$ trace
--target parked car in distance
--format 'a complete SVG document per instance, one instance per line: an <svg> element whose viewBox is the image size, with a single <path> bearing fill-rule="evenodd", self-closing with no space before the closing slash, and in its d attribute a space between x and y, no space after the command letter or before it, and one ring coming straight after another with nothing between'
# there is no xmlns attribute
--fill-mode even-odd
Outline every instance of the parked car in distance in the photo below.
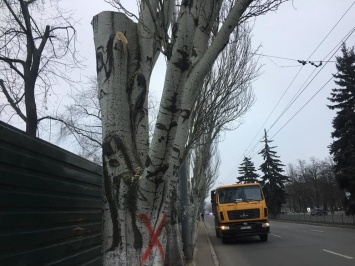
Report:
<svg viewBox="0 0 355 266"><path fill-rule="evenodd" d="M311 211L311 215L328 215L328 212L323 209L319 208L317 208Z"/></svg>

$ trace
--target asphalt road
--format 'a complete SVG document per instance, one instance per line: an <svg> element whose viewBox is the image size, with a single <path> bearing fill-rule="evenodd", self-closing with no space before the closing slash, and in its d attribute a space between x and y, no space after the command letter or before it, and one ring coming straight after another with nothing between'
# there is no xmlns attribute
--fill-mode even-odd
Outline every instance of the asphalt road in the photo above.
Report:
<svg viewBox="0 0 355 266"><path fill-rule="evenodd" d="M221 266L294 266L309 266L307 265L316 266L355 266L355 229L302 224L275 221L271 221L271 231L267 242L261 242L258 236L252 237L246 237L233 240L226 244L222 244L221 239L216 238L213 223L213 216L205 215L205 222L210 238L212 244L216 252L219 262Z"/></svg>

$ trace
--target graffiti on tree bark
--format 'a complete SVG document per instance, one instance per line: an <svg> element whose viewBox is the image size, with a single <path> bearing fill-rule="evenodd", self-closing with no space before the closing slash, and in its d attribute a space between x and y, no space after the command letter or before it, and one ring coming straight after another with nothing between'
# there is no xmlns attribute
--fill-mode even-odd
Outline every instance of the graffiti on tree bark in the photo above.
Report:
<svg viewBox="0 0 355 266"><path fill-rule="evenodd" d="M150 252L156 245L158 249L162 260L163 262L164 260L164 251L162 246L158 238L166 222L167 217L164 213L162 220L155 232L151 226L149 218L146 214L140 214L139 217L145 224L145 226L151 238L147 248L144 252L141 257L141 263L144 264L148 258Z"/></svg>

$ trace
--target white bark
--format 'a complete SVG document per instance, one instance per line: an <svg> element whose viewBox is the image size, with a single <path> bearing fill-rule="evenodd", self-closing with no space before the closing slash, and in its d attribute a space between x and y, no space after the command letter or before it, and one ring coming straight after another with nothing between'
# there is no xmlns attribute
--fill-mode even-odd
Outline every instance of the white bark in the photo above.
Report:
<svg viewBox="0 0 355 266"><path fill-rule="evenodd" d="M98 82L100 90L100 102L102 113L103 139L104 192L103 237L104 241L102 247L104 256L103 265L133 265L139 263L141 250L136 248L142 246L139 234L137 239L135 235L143 227L142 222L137 221L136 213L128 205L135 205L137 183L142 171L143 164L148 148L148 131L147 104L148 86L150 74L149 69L153 67L152 63L143 71L138 67L147 65L138 61L140 54L137 30L137 25L123 14L111 12L102 12L94 18L93 23L97 60ZM116 38L116 32L121 32L126 36L128 43L125 50L124 43Z"/></svg>
<svg viewBox="0 0 355 266"><path fill-rule="evenodd" d="M171 30L172 35L168 38L168 29L175 1L141 1L139 21L137 25L123 14L111 12L103 12L96 16L93 21L95 43L97 58L98 83L101 95L100 102L102 110L103 136L104 194L103 265L184 265L177 217L178 183L178 176L180 164L184 158L190 115L204 79L218 55L228 41L230 34L237 25L244 11L253 0L240 0L235 3L219 32L208 46L212 28L207 26L216 18L219 6L205 0L182 1L174 24ZM167 58L167 69L160 109L152 142L149 147L148 139L147 100L149 79L157 57L157 50L162 48ZM115 37L117 32L121 32L127 39L127 53L123 42Z"/></svg>

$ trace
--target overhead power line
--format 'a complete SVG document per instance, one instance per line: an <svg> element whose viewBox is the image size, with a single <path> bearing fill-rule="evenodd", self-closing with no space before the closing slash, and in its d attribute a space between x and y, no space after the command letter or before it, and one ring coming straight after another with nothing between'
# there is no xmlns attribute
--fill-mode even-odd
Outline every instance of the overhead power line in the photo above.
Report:
<svg viewBox="0 0 355 266"><path fill-rule="evenodd" d="M277 135L294 117L312 100L329 82L334 78L332 77L314 94L295 114L275 133L273 137ZM333 54L332 57L335 56L336 52L340 49L343 43L354 33L355 29L355 26L348 34L348 36L344 39L336 50ZM314 80L312 79L310 82L311 82ZM307 85L308 86L310 83L307 84ZM317 75L319 73L318 71ZM339 72L335 73L338 74L338 73ZM269 131L271 129L270 127Z"/></svg>
<svg viewBox="0 0 355 266"><path fill-rule="evenodd" d="M315 70L311 73L303 84L293 97L288 104L268 130L269 131L279 120L293 104L309 86L312 82L319 74L324 68L325 66L324 64L323 66L312 78L312 76L315 71ZM355 30L355 26L354 28L350 30L342 40L327 54L325 58L329 56L331 57L329 58L333 58L344 42L352 35ZM310 82L307 81L311 78ZM331 56L329 54L333 53Z"/></svg>
<svg viewBox="0 0 355 266"><path fill-rule="evenodd" d="M290 122L306 105L308 105L308 104L320 91L324 89L327 84L334 78L332 77L315 93L297 112L280 128L272 137L273 138Z"/></svg>
<svg viewBox="0 0 355 266"><path fill-rule="evenodd" d="M299 74L303 68L304 64L302 64L301 68L296 74L274 107L271 112L266 119L263 124L257 132L245 151L243 156L246 156L251 153L260 142L262 138L255 144L249 152L248 151L255 139L259 134L261 130L262 130L272 114L279 104ZM311 61L309 60L311 57L318 49L328 37L340 22L353 6L355 4L355 0L339 19L336 23L328 33L318 45L307 59L307 61L315 63L316 62L321 62L319 61ZM257 54L261 56L272 57L286 60L299 61L296 59L294 59L282 57L259 54ZM235 166L234 168L233 166L233 172L240 163L240 158ZM333 62L335 61L326 60L323 60L324 63ZM285 124L274 136L281 131L284 126L286 126ZM307 102L307 103L312 99L313 99L318 92ZM289 107L288 105L287 109L284 109L284 111L288 109ZM311 75L313 74L315 70L314 69ZM294 101L291 100L291 105ZM255 154L251 157L253 158L256 154ZM295 100L300 96L298 95ZM354 32L352 31L350 35L348 37ZM306 83L308 79L307 79L305 83ZM296 116L295 114L293 117ZM293 119L292 117L290 120Z"/></svg>
<svg viewBox="0 0 355 266"><path fill-rule="evenodd" d="M320 91L324 89L327 84L333 79L333 75L315 94L313 94L311 98L284 124L271 138L272 139L293 119L297 116L300 112ZM344 42L354 33L355 29L355 27L349 32L348 32L346 36L338 43L336 47L332 49L330 53L328 53L327 58L332 51L333 53L330 58L333 58L335 55L339 50ZM267 131L268 133L271 129L285 112L287 111L292 104L300 95L300 93L295 100L291 103L276 120L272 125ZM324 67L323 68L319 70L316 74L302 91L301 93L306 89L318 74L322 71ZM259 144L262 139L262 137L259 142L254 145L253 150ZM251 156L252 159L257 153L256 153ZM309 78L308 76L307 81Z"/></svg>
<svg viewBox="0 0 355 266"><path fill-rule="evenodd" d="M247 149L246 152L252 144L257 136L258 136L260 132L264 127L264 126L267 122L287 92L295 80L298 76L302 69L302 67L296 74L294 78L292 80L289 85L284 92L272 110L266 119L263 124L260 128L257 133L254 137L250 144L249 144ZM327 38L340 22L349 11L355 3L355 0L350 6L339 19L327 34L318 45L307 59L308 62L311 57L319 48ZM328 60L323 60L326 61Z"/></svg>
<svg viewBox="0 0 355 266"><path fill-rule="evenodd" d="M283 57L270 55L267 55L259 53L254 53L254 55L262 56L263 57L274 58L284 60L297 62L303 65L309 64L314 65L312 64L317 65L316 63L320 63L329 62L334 62L336 61L332 61L314 60L310 61L298 59L295 59Z"/></svg>

